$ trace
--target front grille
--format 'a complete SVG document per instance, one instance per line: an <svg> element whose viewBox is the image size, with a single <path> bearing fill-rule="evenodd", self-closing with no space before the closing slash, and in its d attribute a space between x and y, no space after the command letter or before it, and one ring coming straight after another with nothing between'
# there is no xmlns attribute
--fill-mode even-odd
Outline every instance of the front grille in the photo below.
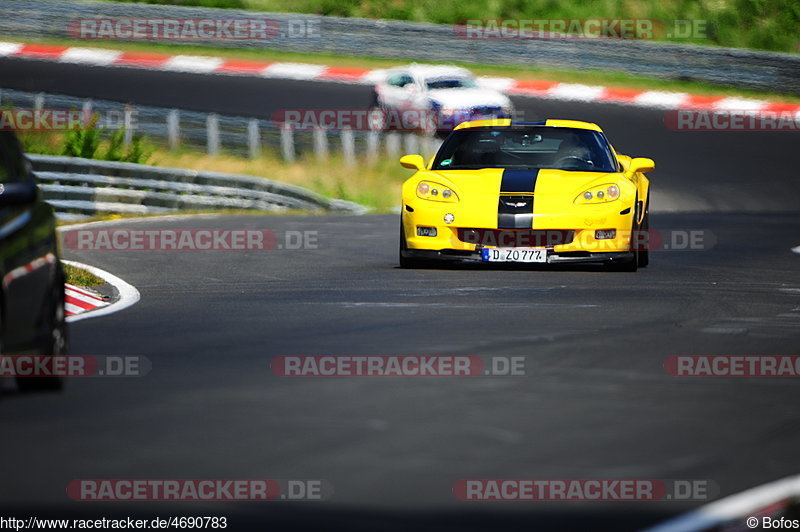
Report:
<svg viewBox="0 0 800 532"><path fill-rule="evenodd" d="M505 229L530 229L533 224L533 207L534 197L531 195L517 195L513 196L505 195L501 195L499 199L498 210L498 228Z"/></svg>
<svg viewBox="0 0 800 532"><path fill-rule="evenodd" d="M574 236L574 230L513 230L470 228L458 228L458 238L463 242L484 246L501 247L546 247L551 248L557 245L563 245L572 243Z"/></svg>

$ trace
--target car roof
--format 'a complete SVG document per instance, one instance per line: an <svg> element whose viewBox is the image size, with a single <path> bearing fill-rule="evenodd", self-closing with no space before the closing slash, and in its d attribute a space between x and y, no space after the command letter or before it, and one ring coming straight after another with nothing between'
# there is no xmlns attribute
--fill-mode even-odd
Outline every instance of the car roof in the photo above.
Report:
<svg viewBox="0 0 800 532"><path fill-rule="evenodd" d="M557 119L550 119L532 122L520 121L513 121L510 119L489 119L482 120L463 122L456 126L454 130L473 128L489 128L512 127L538 126L583 129L601 132L603 131L597 124L581 121Z"/></svg>
<svg viewBox="0 0 800 532"><path fill-rule="evenodd" d="M473 77L473 74L467 69L455 66L447 65L422 65L414 63L403 67L397 67L387 70L387 76L399 72L407 72L418 78L429 79L455 76L460 77Z"/></svg>

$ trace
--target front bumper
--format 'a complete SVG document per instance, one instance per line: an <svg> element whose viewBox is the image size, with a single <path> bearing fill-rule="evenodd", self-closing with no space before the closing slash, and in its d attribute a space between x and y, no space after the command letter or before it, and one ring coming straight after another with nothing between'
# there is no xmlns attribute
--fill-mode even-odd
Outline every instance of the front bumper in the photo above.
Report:
<svg viewBox="0 0 800 532"><path fill-rule="evenodd" d="M412 198L404 204L402 218L407 256L437 260L469 260L480 261L482 248L529 247L547 248L548 252L548 263L614 262L630 260L633 256L632 249L642 248L632 234L635 210L632 205L619 202L606 205L582 206L564 213L552 214L533 213L533 229L497 229L497 213L480 209L463 210L459 204L437 203ZM614 238L595 239L597 230L615 230ZM423 236L417 231L420 227L435 228L435 236ZM445 222L445 216L454 221L450 224ZM422 234L430 234L429 229Z"/></svg>
<svg viewBox="0 0 800 532"><path fill-rule="evenodd" d="M629 261L633 259L634 253L629 251L621 252L565 252L559 253L549 250L546 264L579 263L620 263ZM405 258L412 258L439 261L457 261L484 262L480 251L467 251L451 249L435 250L405 249L402 253ZM512 264L510 263L491 263L495 264ZM536 263L526 263L535 265Z"/></svg>

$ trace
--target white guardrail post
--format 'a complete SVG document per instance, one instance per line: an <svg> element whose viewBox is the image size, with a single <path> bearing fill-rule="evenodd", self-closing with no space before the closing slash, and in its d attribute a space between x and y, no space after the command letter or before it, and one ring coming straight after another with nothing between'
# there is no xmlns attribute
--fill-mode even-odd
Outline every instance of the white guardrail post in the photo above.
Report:
<svg viewBox="0 0 800 532"><path fill-rule="evenodd" d="M220 145L219 128L219 122L218 115L214 113L210 113L206 119L207 141L207 152L209 156L215 156L219 154Z"/></svg>
<svg viewBox="0 0 800 532"><path fill-rule="evenodd" d="M403 143L405 154L416 154L420 153L419 144L419 137L412 133L408 133L404 135Z"/></svg>
<svg viewBox="0 0 800 532"><path fill-rule="evenodd" d="M295 162L296 157L294 143L293 130L287 122L281 125L280 133L281 143L281 148L283 159L286 163L291 163Z"/></svg>
<svg viewBox="0 0 800 532"><path fill-rule="evenodd" d="M355 153L355 145L353 132L348 126L341 131L342 152L345 164L350 167L354 167L357 163Z"/></svg>
<svg viewBox="0 0 800 532"><path fill-rule="evenodd" d="M248 154L251 159L258 159L261 155L261 142L259 125L257 119L253 118L248 121L247 131L248 147Z"/></svg>
<svg viewBox="0 0 800 532"><path fill-rule="evenodd" d="M323 162L327 160L329 156L329 150L327 132L324 128L318 127L313 130L314 149L317 160Z"/></svg>
<svg viewBox="0 0 800 532"><path fill-rule="evenodd" d="M366 160L368 164L373 165L377 162L379 156L380 142L380 134L378 131L370 130L367 135L366 150Z"/></svg>
<svg viewBox="0 0 800 532"><path fill-rule="evenodd" d="M85 99L82 105L82 109L81 122L85 126L91 123L92 117L92 111L93 107L91 99Z"/></svg>
<svg viewBox="0 0 800 532"><path fill-rule="evenodd" d="M400 134L396 132L390 132L386 134L386 151L387 155L391 158L396 158L400 156L401 146L401 141Z"/></svg>
<svg viewBox="0 0 800 532"><path fill-rule="evenodd" d="M180 142L180 111L177 109L170 109L167 115L166 121L167 127L167 136L168 146L170 150L175 150L179 148Z"/></svg>
<svg viewBox="0 0 800 532"><path fill-rule="evenodd" d="M124 112L124 125L123 146L128 147L131 145L136 127L136 123L134 117L135 110L130 106L126 104Z"/></svg>

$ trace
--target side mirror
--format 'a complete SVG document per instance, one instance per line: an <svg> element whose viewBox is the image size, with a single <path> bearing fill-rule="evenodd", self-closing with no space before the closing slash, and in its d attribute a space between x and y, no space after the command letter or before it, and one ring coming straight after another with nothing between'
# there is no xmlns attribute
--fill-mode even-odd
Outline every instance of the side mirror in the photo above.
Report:
<svg viewBox="0 0 800 532"><path fill-rule="evenodd" d="M651 159L647 158L635 158L630 161L627 172L630 176L637 172L645 173L654 170L655 166L655 162Z"/></svg>
<svg viewBox="0 0 800 532"><path fill-rule="evenodd" d="M35 183L31 181L23 182L0 183L0 207L31 204L36 201L38 189Z"/></svg>
<svg viewBox="0 0 800 532"><path fill-rule="evenodd" d="M425 169L425 162L422 156L418 154L413 154L409 155L406 155L400 158L400 164L404 167L410 169L415 169L420 171Z"/></svg>

